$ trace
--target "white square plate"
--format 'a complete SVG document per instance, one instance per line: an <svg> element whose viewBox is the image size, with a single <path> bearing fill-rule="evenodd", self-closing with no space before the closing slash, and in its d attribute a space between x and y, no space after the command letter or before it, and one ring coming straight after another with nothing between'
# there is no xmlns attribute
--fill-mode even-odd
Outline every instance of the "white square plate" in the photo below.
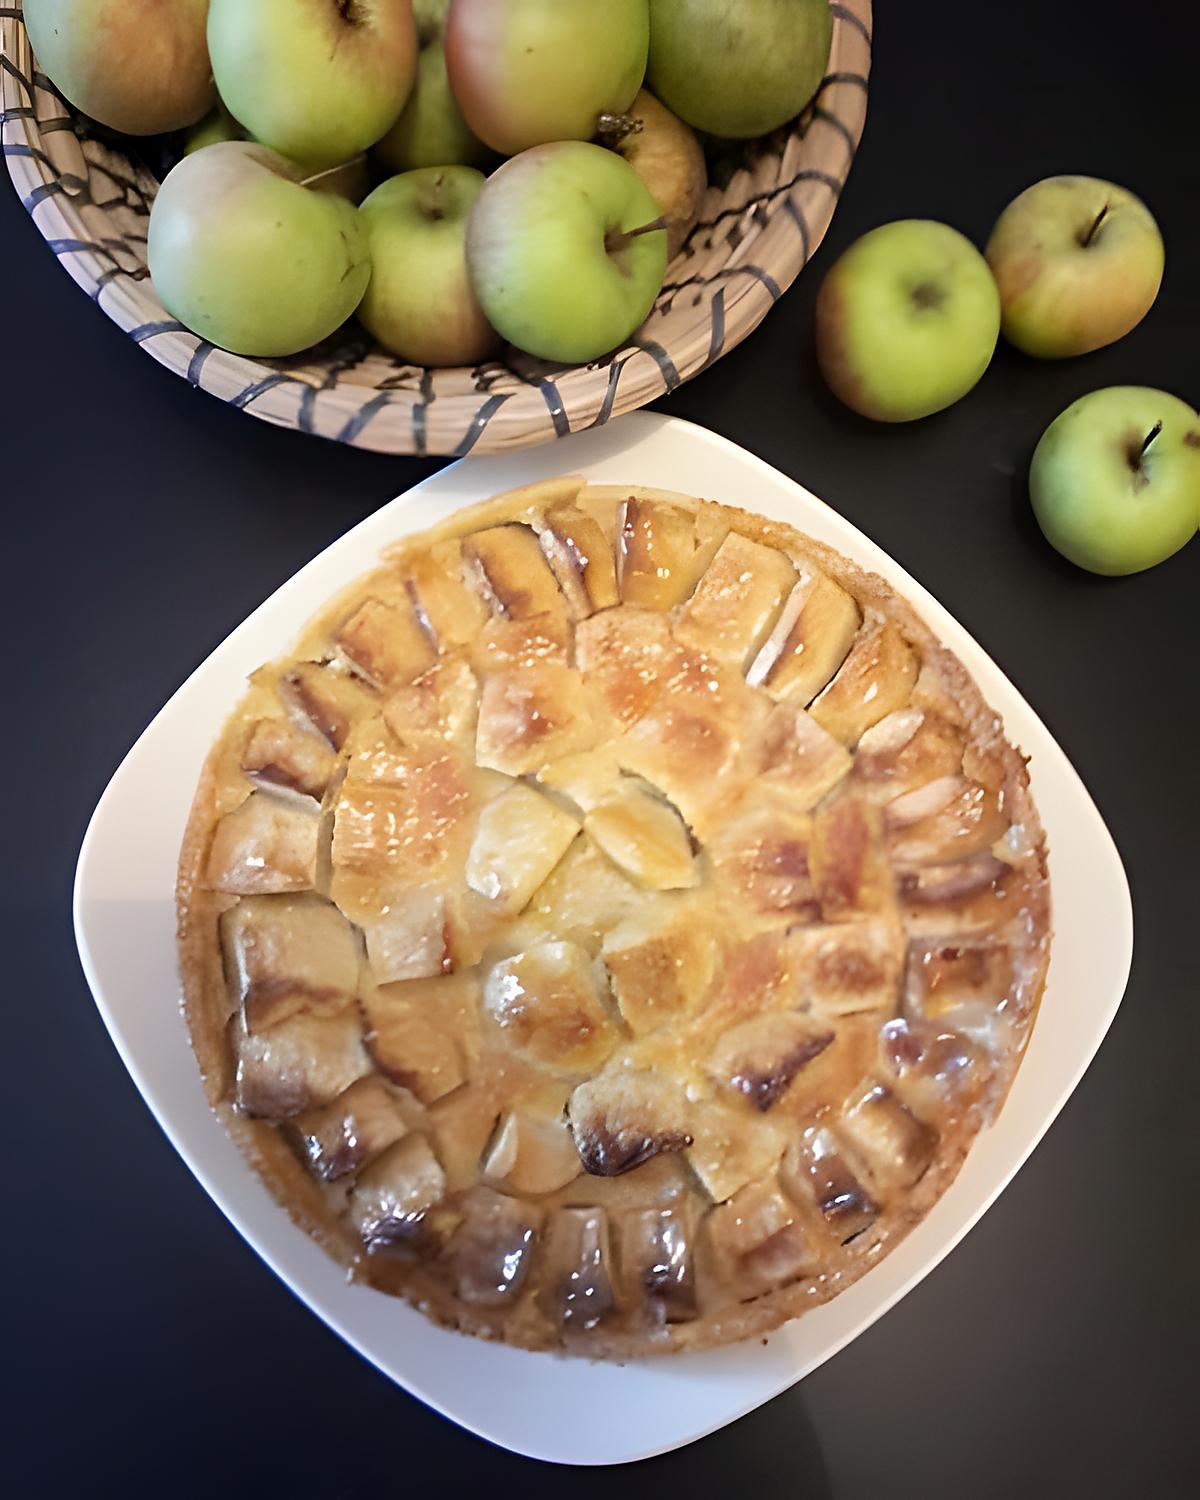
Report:
<svg viewBox="0 0 1200 1500"><path fill-rule="evenodd" d="M584 1464L619 1463L676 1448L738 1418L804 1377L875 1321L937 1264L983 1214L1035 1147L1080 1079L1111 1023L1126 984L1132 953L1132 911L1124 870L1100 815L1062 751L1010 682L938 602L853 526L788 478L727 441L687 423L643 413L543 448L456 464L381 509L313 560L238 627L177 692L128 754L96 808L82 847L75 890L75 925L83 967L111 1036L150 1108L192 1171L248 1242L305 1303L359 1352L404 1388L455 1421L507 1449L546 1460ZM173 896L177 855L201 761L250 671L284 650L317 606L374 563L382 546L439 520L464 504L552 474L575 471L597 481L659 486L728 501L787 521L889 579L969 668L1015 742L1029 755L1033 790L1049 837L1055 935L1046 996L1025 1060L997 1123L977 1141L958 1179L919 1226L864 1279L769 1338L721 1350L612 1365L538 1355L485 1343L438 1329L399 1301L355 1284L287 1218L238 1154L207 1106L178 1005Z"/></svg>

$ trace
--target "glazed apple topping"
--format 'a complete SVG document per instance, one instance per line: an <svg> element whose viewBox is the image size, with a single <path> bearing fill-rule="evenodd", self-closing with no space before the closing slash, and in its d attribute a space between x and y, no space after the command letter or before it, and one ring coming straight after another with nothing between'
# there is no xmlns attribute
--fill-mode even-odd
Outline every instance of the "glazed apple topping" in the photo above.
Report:
<svg viewBox="0 0 1200 1500"><path fill-rule="evenodd" d="M446 1179L426 1136L414 1132L404 1136L358 1174L349 1196L349 1216L367 1248L375 1252L415 1241L429 1211L443 1199Z"/></svg>
<svg viewBox="0 0 1200 1500"><path fill-rule="evenodd" d="M466 1194L461 1201L462 1220L453 1237L448 1255L457 1295L465 1302L486 1307L503 1307L516 1299L529 1272L544 1217L543 1210L480 1185Z"/></svg>
<svg viewBox="0 0 1200 1500"><path fill-rule="evenodd" d="M260 719L253 725L240 761L241 767L248 777L267 788L282 787L318 800L323 796L338 763L328 744L315 734L283 719Z"/></svg>

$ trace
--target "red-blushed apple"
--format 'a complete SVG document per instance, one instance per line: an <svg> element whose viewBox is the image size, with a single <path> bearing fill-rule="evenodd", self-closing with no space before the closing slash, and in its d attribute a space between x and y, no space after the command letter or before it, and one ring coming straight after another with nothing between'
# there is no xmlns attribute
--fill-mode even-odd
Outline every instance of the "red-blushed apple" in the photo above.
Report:
<svg viewBox="0 0 1200 1500"><path fill-rule="evenodd" d="M529 149L504 164L487 180L471 211L467 236L467 256L472 285L490 322L506 340L525 352L552 362L577 363L595 359L624 342L644 321L661 286L666 268L666 233L657 204L637 173L616 153L586 142L558 142Z"/></svg>
<svg viewBox="0 0 1200 1500"><path fill-rule="evenodd" d="M394 355L413 364L435 367L478 364L495 352L499 342L471 288L465 257L465 235L469 211L485 182L481 173L465 165L421 169L395 176L377 187L361 205L360 218L370 251L372 272L368 290L357 312L361 322Z"/></svg>
<svg viewBox="0 0 1200 1500"><path fill-rule="evenodd" d="M686 124L722 137L745 138L767 133L798 114L814 95L824 74L830 54L833 18L828 0L650 0L651 28L647 83L657 97Z"/></svg>
<svg viewBox="0 0 1200 1500"><path fill-rule="evenodd" d="M410 94L416 71L417 45L411 0L211 0L208 23L208 44L218 92L230 112L254 139L315 170L346 162L378 141L393 126Z"/></svg>
<svg viewBox="0 0 1200 1500"><path fill-rule="evenodd" d="M623 156L645 182L667 222L669 262L674 259L695 224L707 185L707 169L703 150L694 131L678 119L645 89L640 91L626 113L601 124L600 141Z"/></svg>
<svg viewBox="0 0 1200 1500"><path fill-rule="evenodd" d="M370 176L365 154L361 154L333 167L310 170L299 164L306 186L318 191L337 193L357 205L370 189ZM219 99L216 108L185 133L182 153L189 155L210 145L226 141L239 141L249 139L244 130Z"/></svg>
<svg viewBox="0 0 1200 1500"><path fill-rule="evenodd" d="M1148 387L1109 387L1081 397L1051 422L1036 448L1030 470L1030 495L1039 526L1053 547L1078 566L1102 575L1127 575L1156 565L1186 545L1200 527L1200 416L1187 403L1172 395Z"/></svg>
<svg viewBox="0 0 1200 1500"><path fill-rule="evenodd" d="M223 142L185 156L165 178L154 201L149 225L148 258L153 284L166 309L196 334L232 352L256 357L279 357L299 352L331 334L355 311L370 278L370 258L356 208L341 196L304 186L300 168L267 148L252 142Z"/></svg>
<svg viewBox="0 0 1200 1500"><path fill-rule="evenodd" d="M106 126L133 135L149 135L183 128L200 119L213 105L215 97L205 32L208 0L159 0L154 4L130 4L128 0L24 0L23 17L38 64L69 102Z"/></svg>
<svg viewBox="0 0 1200 1500"><path fill-rule="evenodd" d="M901 220L878 227L859 238L829 270L818 294L816 309L817 357L824 379L839 398L859 413L877 420L897 422L925 417L956 402L977 383L991 360L998 338L1001 306L993 276L979 251L960 232L933 220Z"/></svg>
<svg viewBox="0 0 1200 1500"><path fill-rule="evenodd" d="M493 150L511 156L535 145L562 140L589 140L596 134L600 115L624 112L638 92L645 72L649 35L649 0L452 0L444 31L446 58L451 86L471 130Z"/></svg>
<svg viewBox="0 0 1200 1500"><path fill-rule="evenodd" d="M388 173L406 172L417 168L456 165L481 166L494 160L493 153L476 137L467 124L450 88L442 43L433 40L420 52L417 76L413 91L398 120L374 148L374 159Z"/></svg>
<svg viewBox="0 0 1200 1500"><path fill-rule="evenodd" d="M1146 206L1131 193L1115 184L1083 176L1058 176L1041 181L1023 192L1003 211L993 230L985 252L1000 290L1004 338L1024 352L1042 358L1070 357L1097 349L1121 338L1140 322L1155 301L1164 271L1164 246L1158 226Z"/></svg>

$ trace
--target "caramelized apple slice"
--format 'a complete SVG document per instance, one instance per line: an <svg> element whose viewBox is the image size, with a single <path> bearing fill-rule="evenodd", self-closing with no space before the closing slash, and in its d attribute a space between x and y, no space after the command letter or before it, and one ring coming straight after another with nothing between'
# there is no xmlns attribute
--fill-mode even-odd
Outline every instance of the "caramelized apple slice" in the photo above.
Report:
<svg viewBox="0 0 1200 1500"><path fill-rule="evenodd" d="M839 1131L863 1158L874 1180L884 1191L910 1188L925 1174L936 1149L938 1136L934 1129L916 1118L894 1094L880 1084L872 1083L848 1105L844 1113Z"/></svg>
<svg viewBox="0 0 1200 1500"><path fill-rule="evenodd" d="M515 776L536 772L552 760L592 747L600 734L592 718L581 674L554 661L538 661L491 674L485 678L479 712L476 740L476 758L479 765Z"/></svg>
<svg viewBox="0 0 1200 1500"><path fill-rule="evenodd" d="M365 984L360 999L367 1019L367 1044L379 1070L428 1105L457 1089L465 1080L464 1050L474 1045L477 1028L477 984L472 974L461 974L382 987Z"/></svg>
<svg viewBox="0 0 1200 1500"><path fill-rule="evenodd" d="M369 597L338 630L334 638L341 652L352 668L376 688L389 688L411 680L430 668L437 659L436 649L429 633L423 628L411 607L394 605Z"/></svg>
<svg viewBox="0 0 1200 1500"><path fill-rule="evenodd" d="M522 669L546 661L557 662L564 666L569 664L572 642L571 623L564 612L517 618L491 616L468 648L472 667L482 676L509 668Z"/></svg>
<svg viewBox="0 0 1200 1500"><path fill-rule="evenodd" d="M563 858L533 897L527 910L526 919L537 936L552 935L578 944L591 954L597 953L605 934L630 913L645 906L647 895L626 878L590 840L580 839L572 844Z"/></svg>
<svg viewBox="0 0 1200 1500"><path fill-rule="evenodd" d="M813 883L824 919L829 922L890 910L895 904L894 880L885 848L881 815L875 807L856 796L841 796L821 806L814 819L809 854Z"/></svg>
<svg viewBox="0 0 1200 1500"><path fill-rule="evenodd" d="M899 921L886 917L872 920L813 927L790 935L789 944L800 995L816 1014L837 1017L875 1010L894 1013L898 1005L905 958L905 936Z"/></svg>
<svg viewBox="0 0 1200 1500"><path fill-rule="evenodd" d="M642 887L652 890L677 890L696 886L700 878L687 829L676 810L636 781L626 777L615 793L585 815L584 831L622 871Z"/></svg>
<svg viewBox="0 0 1200 1500"><path fill-rule="evenodd" d="M253 725L240 760L241 768L249 778L266 787L281 787L320 801L333 774L337 760L323 739L287 720L279 719L260 719Z"/></svg>
<svg viewBox="0 0 1200 1500"><path fill-rule="evenodd" d="M770 632L796 579L794 567L782 552L732 532L726 536L689 599L679 608L673 631L679 640L743 671Z"/></svg>
<svg viewBox="0 0 1200 1500"><path fill-rule="evenodd" d="M564 1119L540 1116L529 1111L516 1111L503 1116L496 1134L484 1158L482 1167L485 1177L513 1192L540 1196L555 1192L580 1176L581 1165L572 1134Z"/></svg>
<svg viewBox="0 0 1200 1500"><path fill-rule="evenodd" d="M767 921L795 923L815 920L821 913L810 870L811 818L776 808L753 810L723 827L714 838L708 850L715 883L722 894Z"/></svg>
<svg viewBox="0 0 1200 1500"><path fill-rule="evenodd" d="M695 1140L687 1153L689 1163L714 1203L725 1202L748 1184L774 1171L786 1147L786 1136L765 1116L748 1114L743 1103L723 1104L714 1099L705 1101L703 1108L697 1112L694 1127Z"/></svg>
<svg viewBox="0 0 1200 1500"><path fill-rule="evenodd" d="M947 778L888 804L889 846L893 860L904 864L949 863L986 852L1001 839L1009 825L1003 793L960 778Z"/></svg>
<svg viewBox="0 0 1200 1500"><path fill-rule="evenodd" d="M565 1075L590 1074L601 1066L619 1041L619 1032L600 992L595 966L583 948L569 942L555 941L538 944L493 966L484 987L484 1003L508 1045L529 1062Z"/></svg>
<svg viewBox="0 0 1200 1500"><path fill-rule="evenodd" d="M977 1096L986 1085L991 1070L987 1055L980 1045L968 1037L939 1023L913 1018L895 1018L881 1029L881 1054L886 1072L919 1099L927 1096L938 1106L949 1097L961 1104Z"/></svg>
<svg viewBox="0 0 1200 1500"><path fill-rule="evenodd" d="M369 1251L373 1252L412 1241L416 1236L428 1211L443 1199L446 1179L426 1136L410 1132L363 1170L351 1191L349 1202L349 1218Z"/></svg>
<svg viewBox="0 0 1200 1500"><path fill-rule="evenodd" d="M275 795L266 791L253 791L239 806L219 820L215 828L206 868L206 885L212 890L246 895L303 891L313 888L316 877L320 809L315 801Z"/></svg>
<svg viewBox="0 0 1200 1500"><path fill-rule="evenodd" d="M414 886L395 891L379 917L356 912L364 934L367 956L373 978L380 985L429 978L448 972L453 964L447 903L444 892L433 886Z"/></svg>
<svg viewBox="0 0 1200 1500"><path fill-rule="evenodd" d="M561 615L565 613L565 602L532 529L514 522L474 533L463 540L462 548L464 560L484 599L494 613L515 619L525 619L542 614Z"/></svg>
<svg viewBox="0 0 1200 1500"><path fill-rule="evenodd" d="M665 610L678 603L691 591L698 573L696 518L691 511L664 501L629 497L619 508L617 518L617 572L621 598L624 603L657 610Z"/></svg>
<svg viewBox="0 0 1200 1500"><path fill-rule="evenodd" d="M854 763L854 780L871 799L886 803L944 778L958 775L961 768L964 741L961 730L941 715L911 705L887 715L863 734L858 743Z"/></svg>
<svg viewBox="0 0 1200 1500"><path fill-rule="evenodd" d="M540 537L542 548L575 619L582 619L619 602L613 551L609 541L597 520L571 505L565 505L548 512Z"/></svg>
<svg viewBox="0 0 1200 1500"><path fill-rule="evenodd" d="M580 1160L588 1174L607 1177L620 1175L661 1153L681 1150L692 1143L687 1121L690 1112L681 1087L669 1076L624 1065L618 1058L594 1078L578 1086L571 1095L568 1110Z"/></svg>
<svg viewBox="0 0 1200 1500"><path fill-rule="evenodd" d="M544 1217L543 1210L480 1185L467 1193L460 1203L462 1218L449 1247L448 1258L459 1299L471 1305L493 1307L507 1306L518 1296L529 1272Z"/></svg>
<svg viewBox="0 0 1200 1500"><path fill-rule="evenodd" d="M230 1033L236 1061L236 1101L239 1109L249 1115L279 1121L329 1103L370 1070L371 1064L363 1043L361 1023L356 1007L347 1003L332 1014L319 1014L303 1009L265 1030L249 1033L239 1017L235 1017Z"/></svg>
<svg viewBox="0 0 1200 1500"><path fill-rule="evenodd" d="M630 1285L630 1292L640 1297L654 1321L671 1323L691 1320L697 1312L694 1255L694 1231L686 1204L682 1202L670 1207L626 1212L619 1221L620 1261L624 1278Z"/></svg>
<svg viewBox="0 0 1200 1500"><path fill-rule="evenodd" d="M474 639L487 616L486 608L476 592L468 587L463 575L462 545L456 538L437 544L402 561L406 589L419 619L442 651L465 645Z"/></svg>
<svg viewBox="0 0 1200 1500"><path fill-rule="evenodd" d="M786 602L774 628L751 665L746 679L753 685L761 686L775 699L804 707L826 686L845 659L861 622L861 613L853 598L825 575L813 574L799 582Z"/></svg>
<svg viewBox="0 0 1200 1500"><path fill-rule="evenodd" d="M285 704L305 722L317 730L335 750L341 750L354 724L378 712L378 697L370 688L333 665L314 662L299 662L279 683L280 695Z"/></svg>
<svg viewBox="0 0 1200 1500"><path fill-rule="evenodd" d="M575 640L577 666L599 690L610 710L624 726L634 723L663 699L680 671L684 655L671 634L669 622L659 613L647 610L619 607L593 616L578 625Z"/></svg>
<svg viewBox="0 0 1200 1500"><path fill-rule="evenodd" d="M243 898L220 918L220 933L226 971L239 1003L256 991L296 991L319 995L354 996L358 983L359 952L353 930L334 905L313 894L290 896Z"/></svg>
<svg viewBox="0 0 1200 1500"><path fill-rule="evenodd" d="M622 782L621 773L614 754L608 746L570 754L552 761L539 769L536 779L540 785L573 803L581 815L588 812L620 793Z"/></svg>
<svg viewBox="0 0 1200 1500"><path fill-rule="evenodd" d="M467 663L454 658L445 658L422 674L392 690L383 706L383 720L401 746L417 750L428 750L440 744L448 744L465 751L473 744L479 701L479 685Z"/></svg>
<svg viewBox="0 0 1200 1500"><path fill-rule="evenodd" d="M811 710L812 717L845 745L854 746L866 730L909 701L916 680L919 664L917 656L894 623L887 621L870 627L861 634L837 674L813 704Z"/></svg>
<svg viewBox="0 0 1200 1500"><path fill-rule="evenodd" d="M330 1105L301 1114L291 1123L303 1154L315 1176L324 1181L335 1181L359 1169L418 1125L421 1113L419 1104L407 1091L395 1089L376 1074L359 1079Z"/></svg>
<svg viewBox="0 0 1200 1500"><path fill-rule="evenodd" d="M802 709L780 704L766 722L761 747L761 768L755 780L756 785L784 801L795 812L808 812L849 774L854 759L844 746L825 731Z"/></svg>
<svg viewBox="0 0 1200 1500"><path fill-rule="evenodd" d="M878 1206L847 1164L833 1136L822 1126L808 1126L799 1141L788 1148L781 1171L783 1184L791 1196L801 1202L813 1196L829 1229L843 1245L871 1226L879 1212Z"/></svg>
<svg viewBox="0 0 1200 1500"><path fill-rule="evenodd" d="M994 1009L1009 996L1012 985L1012 954L1008 945L1001 941L972 942L968 940L927 941L917 939L908 948L907 1007L917 1015L937 1019L963 1006L983 1002Z"/></svg>
<svg viewBox="0 0 1200 1500"><path fill-rule="evenodd" d="M606 934L601 949L623 1019L635 1034L644 1034L696 1012L707 999L714 971L715 944L712 932L689 905L668 897L639 907Z"/></svg>
<svg viewBox="0 0 1200 1500"><path fill-rule="evenodd" d="M765 1112L778 1102L798 1073L833 1043L836 1033L825 1024L799 1012L778 1012L753 1018L732 1027L721 1037L708 1060L708 1072L716 1082L740 1094L760 1112Z"/></svg>
<svg viewBox="0 0 1200 1500"><path fill-rule="evenodd" d="M607 1215L601 1207L571 1207L558 1209L552 1216L546 1230L544 1253L547 1277L540 1296L547 1313L568 1335L590 1332L611 1312L615 1304L612 1280L612 1264Z"/></svg>
<svg viewBox="0 0 1200 1500"><path fill-rule="evenodd" d="M468 885L489 901L495 910L512 916L521 911L564 854L580 829L578 820L524 783L515 784L483 807L467 861L466 876Z"/></svg>
<svg viewBox="0 0 1200 1500"><path fill-rule="evenodd" d="M817 1268L818 1256L802 1225L796 1206L782 1193L773 1178L748 1184L727 1202L716 1206L707 1217L706 1228L714 1260L742 1301L786 1285Z"/></svg>

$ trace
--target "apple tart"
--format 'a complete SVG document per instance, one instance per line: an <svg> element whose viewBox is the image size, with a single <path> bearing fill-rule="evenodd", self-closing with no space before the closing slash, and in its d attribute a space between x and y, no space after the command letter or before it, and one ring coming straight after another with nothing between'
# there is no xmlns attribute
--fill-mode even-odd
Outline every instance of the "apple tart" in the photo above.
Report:
<svg viewBox="0 0 1200 1500"><path fill-rule="evenodd" d="M721 1344L764 1332L834 1295L871 1267L935 1203L1008 1090L1035 1017L1049 953L1049 900L1044 843L1022 759L962 666L884 582L779 522L681 495L560 479L495 499L393 547L376 570L323 609L287 656L256 672L203 770L181 855L177 909L186 1016L212 1105L280 1202L358 1278L463 1331L523 1346L616 1357Z"/></svg>

